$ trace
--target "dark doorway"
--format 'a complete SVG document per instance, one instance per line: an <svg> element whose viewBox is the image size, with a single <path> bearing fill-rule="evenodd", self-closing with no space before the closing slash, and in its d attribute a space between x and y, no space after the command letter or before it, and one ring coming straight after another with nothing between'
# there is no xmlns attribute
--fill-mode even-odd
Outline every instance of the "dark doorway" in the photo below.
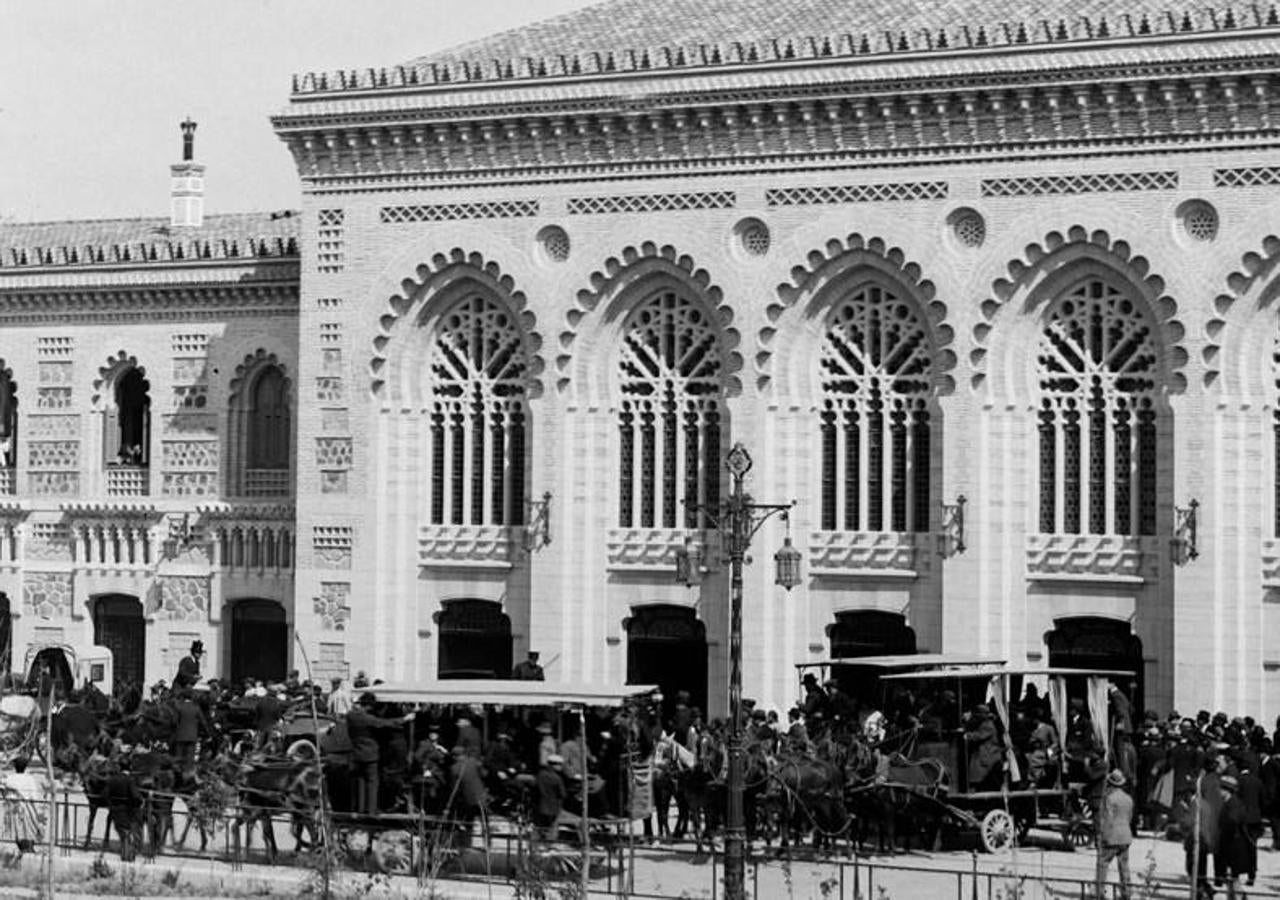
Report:
<svg viewBox="0 0 1280 900"><path fill-rule="evenodd" d="M93 602L94 643L110 650L113 654L115 679L122 684L134 683L144 688L146 649L146 628L142 604L138 598L129 595L113 594L99 597Z"/></svg>
<svg viewBox="0 0 1280 900"><path fill-rule="evenodd" d="M1096 670L1114 670L1131 671L1135 673L1131 681L1117 683L1129 697L1135 714L1140 719L1145 708L1143 684L1144 666L1141 640L1133 633L1128 622L1099 617L1073 617L1055 620L1056 628L1046 634L1050 666ZM1068 679L1068 691L1071 696L1085 697L1085 679Z"/></svg>
<svg viewBox="0 0 1280 900"><path fill-rule="evenodd" d="M848 658L887 655L903 655L916 653L916 636L914 630L907 625L905 615L877 610L863 610L837 613L835 623L828 627L832 658Z"/></svg>
<svg viewBox="0 0 1280 900"><path fill-rule="evenodd" d="M287 675L289 631L284 608L277 602L264 599L248 599L235 602L231 611L231 648L229 672L233 684L242 684L247 677L268 682L283 682Z"/></svg>
<svg viewBox="0 0 1280 900"><path fill-rule="evenodd" d="M628 635L627 683L641 685L659 685L663 696L664 721L672 716L679 691L689 692L692 705L707 715L708 687L708 654L705 627L692 608L670 605L653 605L635 608L626 623Z"/></svg>
<svg viewBox="0 0 1280 900"><path fill-rule="evenodd" d="M856 659L861 657L916 654L917 650L915 630L908 626L904 615L880 610L861 610L836 613L836 622L827 627L832 659ZM844 692L861 703L880 704L883 700L879 679L884 670L853 665L833 668L831 674L839 683Z"/></svg>
<svg viewBox="0 0 1280 900"><path fill-rule="evenodd" d="M26 678L26 686L42 701L49 696L51 690L55 699L68 697L71 691L75 689L74 676L62 646L46 646L35 654Z"/></svg>
<svg viewBox="0 0 1280 900"><path fill-rule="evenodd" d="M471 599L446 601L443 609L437 616L439 636L438 678L445 679L490 678L506 679L511 677L513 644L510 620L498 602Z"/></svg>

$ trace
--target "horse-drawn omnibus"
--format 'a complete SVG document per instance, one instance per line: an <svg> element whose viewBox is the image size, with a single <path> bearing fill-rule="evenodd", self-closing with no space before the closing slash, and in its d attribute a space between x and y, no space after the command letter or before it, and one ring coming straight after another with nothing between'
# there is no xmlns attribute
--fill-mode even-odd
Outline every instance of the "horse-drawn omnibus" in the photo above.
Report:
<svg viewBox="0 0 1280 900"><path fill-rule="evenodd" d="M881 677L887 717L885 743L907 763L935 762L941 775L934 789L914 792L956 823L976 829L984 849L994 852L1011 846L1034 827L1059 831L1070 844L1079 845L1092 841L1091 811L1085 793L1089 784L1104 776L1113 764L1112 747L1116 722L1111 694L1134 678L1129 671L980 665L954 666L888 674ZM908 702L915 705L914 718L891 720ZM1024 696L1029 685L1038 687Z"/></svg>
<svg viewBox="0 0 1280 900"><path fill-rule="evenodd" d="M421 711L447 709L512 711L525 717L536 709L577 718L578 734L586 736L586 711L597 708L616 709L660 699L657 686L613 685L602 683L579 684L530 681L464 679L422 683L382 683L369 688L379 703L393 704ZM423 839L421 816L383 815L368 817L339 817L336 822L347 831L364 831L380 868L393 874L424 870L423 856L428 850ZM571 849L541 844L537 853L542 864L555 856L566 862L580 853L581 863L572 867L580 873L584 897L590 868L590 835L593 828L616 828L619 820L605 821L595 815L590 778L583 777L579 786L579 815L564 816L561 824L577 828L579 847ZM410 747L416 742L411 723Z"/></svg>

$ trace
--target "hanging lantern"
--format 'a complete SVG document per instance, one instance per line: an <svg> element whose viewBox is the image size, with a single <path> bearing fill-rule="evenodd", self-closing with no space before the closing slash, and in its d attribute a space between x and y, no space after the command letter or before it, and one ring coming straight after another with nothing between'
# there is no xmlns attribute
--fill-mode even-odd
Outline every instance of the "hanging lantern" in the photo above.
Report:
<svg viewBox="0 0 1280 900"><path fill-rule="evenodd" d="M692 547L692 539L686 539L684 546L675 550L675 581L690 588L699 582L699 556Z"/></svg>
<svg viewBox="0 0 1280 900"><path fill-rule="evenodd" d="M775 582L788 591L802 583L801 568L802 555L794 546L789 535L784 539L784 545L775 554L776 575Z"/></svg>

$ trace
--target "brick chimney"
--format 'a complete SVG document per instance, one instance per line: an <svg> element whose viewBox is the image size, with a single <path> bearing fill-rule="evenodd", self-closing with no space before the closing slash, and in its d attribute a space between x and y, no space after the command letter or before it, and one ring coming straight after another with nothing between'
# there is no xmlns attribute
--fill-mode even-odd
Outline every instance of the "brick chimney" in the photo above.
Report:
<svg viewBox="0 0 1280 900"><path fill-rule="evenodd" d="M188 118L180 125L183 135L183 162L171 165L171 227L201 227L203 222L204 166L194 162L194 135L197 124Z"/></svg>

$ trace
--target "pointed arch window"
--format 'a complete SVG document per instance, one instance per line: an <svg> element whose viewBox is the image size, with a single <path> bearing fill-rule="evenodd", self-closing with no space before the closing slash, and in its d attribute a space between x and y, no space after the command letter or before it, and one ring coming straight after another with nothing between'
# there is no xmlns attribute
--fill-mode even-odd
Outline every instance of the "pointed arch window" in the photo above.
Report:
<svg viewBox="0 0 1280 900"><path fill-rule="evenodd" d="M822 405L820 414L821 472L821 526L823 530L920 532L929 530L930 499L932 363L929 337L913 303L874 283L862 286L835 304L828 317L819 363L822 389Z"/></svg>
<svg viewBox="0 0 1280 900"><path fill-rule="evenodd" d="M107 479L107 494L114 496L144 496L149 494L149 474L151 426L151 409L150 386L141 367L131 365L116 374L112 382L110 401L103 413L103 448Z"/></svg>
<svg viewBox="0 0 1280 900"><path fill-rule="evenodd" d="M248 428L248 464L251 469L270 470L288 470L290 461L290 414L286 379L282 370L277 366L266 366L255 380L251 391Z"/></svg>
<svg viewBox="0 0 1280 900"><path fill-rule="evenodd" d="M719 504L723 366L717 332L704 306L672 290L651 297L634 308L625 324L619 363L622 399L619 405L620 453L619 520L620 527L661 528L698 527L700 516L690 503L712 508Z"/></svg>
<svg viewBox="0 0 1280 900"><path fill-rule="evenodd" d="M443 314L431 339L430 388L430 462L431 480L430 521L435 524L523 525L526 481L525 455L527 427L526 384L528 369L524 333L510 312L487 296L477 294L463 299Z"/></svg>
<svg viewBox="0 0 1280 900"><path fill-rule="evenodd" d="M1133 298L1103 279L1089 278L1051 302L1039 340L1037 362L1041 397L1039 413L1039 525L1041 533L1151 535L1156 533L1158 415L1156 403L1158 352L1150 324Z"/></svg>

